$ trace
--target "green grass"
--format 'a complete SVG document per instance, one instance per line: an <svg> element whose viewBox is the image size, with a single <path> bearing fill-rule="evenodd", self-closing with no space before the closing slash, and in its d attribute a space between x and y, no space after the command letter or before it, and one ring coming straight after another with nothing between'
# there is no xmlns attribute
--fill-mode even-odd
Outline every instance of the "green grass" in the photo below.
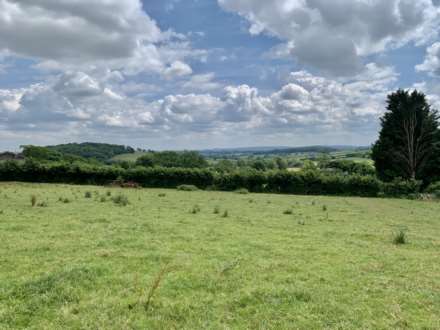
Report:
<svg viewBox="0 0 440 330"><path fill-rule="evenodd" d="M0 184L0 329L325 329L440 329L440 203L403 200L289 196L167 190L144 190L53 185ZM393 241L396 230L405 227L407 244L397 246ZM107 194L109 190L112 196L125 195L129 202L125 207L117 206ZM30 199L33 194L48 207L32 207ZM85 191L92 192L92 198L85 198ZM190 212L196 205L200 208L195 214ZM70 203L61 202L59 197L69 199ZM101 196L107 196L106 202L101 202ZM286 210L292 210L292 214L282 214Z"/></svg>
<svg viewBox="0 0 440 330"><path fill-rule="evenodd" d="M110 160L115 161L123 161L134 162L138 161L136 160L147 153L145 152L137 152L133 153L117 155Z"/></svg>

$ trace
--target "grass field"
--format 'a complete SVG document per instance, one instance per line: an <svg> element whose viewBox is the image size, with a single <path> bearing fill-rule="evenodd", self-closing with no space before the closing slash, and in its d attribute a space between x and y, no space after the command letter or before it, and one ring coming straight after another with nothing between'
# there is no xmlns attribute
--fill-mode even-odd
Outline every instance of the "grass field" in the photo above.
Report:
<svg viewBox="0 0 440 330"><path fill-rule="evenodd" d="M186 192L170 190L123 190L116 188L76 186L17 184L0 184L0 329L28 328L33 329L440 329L440 203L403 200L288 196L206 192ZM408 244L393 245L393 234L402 227L406 229ZM121 192L129 199L128 206L117 205L110 199ZM31 196L35 196L37 206L31 207Z"/></svg>

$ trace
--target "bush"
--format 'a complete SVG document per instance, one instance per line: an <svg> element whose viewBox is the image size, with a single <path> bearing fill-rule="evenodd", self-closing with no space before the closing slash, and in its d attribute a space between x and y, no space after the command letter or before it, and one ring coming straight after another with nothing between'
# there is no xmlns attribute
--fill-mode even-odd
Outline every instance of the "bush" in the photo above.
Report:
<svg viewBox="0 0 440 330"><path fill-rule="evenodd" d="M431 184L425 189L425 193L431 194L436 196L437 198L440 197L440 182L435 182Z"/></svg>
<svg viewBox="0 0 440 330"><path fill-rule="evenodd" d="M419 193L421 189L422 183L421 181L412 180L408 181L404 181L400 179L396 179L389 183L384 183L383 186L384 195L392 197L403 197L413 195Z"/></svg>
<svg viewBox="0 0 440 330"><path fill-rule="evenodd" d="M92 193L90 191L86 191L84 195L84 197L90 199L88 198L92 198Z"/></svg>
<svg viewBox="0 0 440 330"><path fill-rule="evenodd" d="M197 191L199 190L196 186L192 185L179 185L177 188L177 190L184 191Z"/></svg>

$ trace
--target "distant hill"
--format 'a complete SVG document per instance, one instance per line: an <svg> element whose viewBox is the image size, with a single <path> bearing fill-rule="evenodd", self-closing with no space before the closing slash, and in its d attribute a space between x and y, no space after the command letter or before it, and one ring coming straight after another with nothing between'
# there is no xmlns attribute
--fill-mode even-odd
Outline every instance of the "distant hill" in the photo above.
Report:
<svg viewBox="0 0 440 330"><path fill-rule="evenodd" d="M278 147L259 147L239 148L209 149L200 151L204 156L211 157L215 157L229 155L247 155L245 156L254 155L276 155L297 154L301 154L305 153L309 154L314 153L330 153L344 150L348 151L365 150L369 147L351 146L322 146L316 145L318 146L290 147L286 147L282 146Z"/></svg>
<svg viewBox="0 0 440 330"><path fill-rule="evenodd" d="M97 143L93 143L87 142L85 143L76 143L64 144L52 146L47 146L46 148L52 151L58 152L64 155L68 155L77 156L87 159L95 159L103 162L108 161L114 157L118 155L127 154L131 154L136 153L134 149L128 146L109 144Z"/></svg>

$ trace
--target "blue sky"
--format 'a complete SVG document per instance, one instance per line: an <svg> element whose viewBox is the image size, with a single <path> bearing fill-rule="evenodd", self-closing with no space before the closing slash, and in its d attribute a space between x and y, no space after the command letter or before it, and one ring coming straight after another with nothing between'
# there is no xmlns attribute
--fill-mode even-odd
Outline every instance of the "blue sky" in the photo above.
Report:
<svg viewBox="0 0 440 330"><path fill-rule="evenodd" d="M158 149L197 149L201 148L276 145L341 144L369 145L376 139L379 119L384 110L386 95L397 88L419 89L426 93L433 106L439 108L440 43L439 38L440 12L438 0L384 0L339 0L331 2L322 0L150 0L89 0L68 1L40 0L31 1L3 0L0 4L0 76L0 149L16 149L23 144L47 144L88 141L109 142Z"/></svg>

